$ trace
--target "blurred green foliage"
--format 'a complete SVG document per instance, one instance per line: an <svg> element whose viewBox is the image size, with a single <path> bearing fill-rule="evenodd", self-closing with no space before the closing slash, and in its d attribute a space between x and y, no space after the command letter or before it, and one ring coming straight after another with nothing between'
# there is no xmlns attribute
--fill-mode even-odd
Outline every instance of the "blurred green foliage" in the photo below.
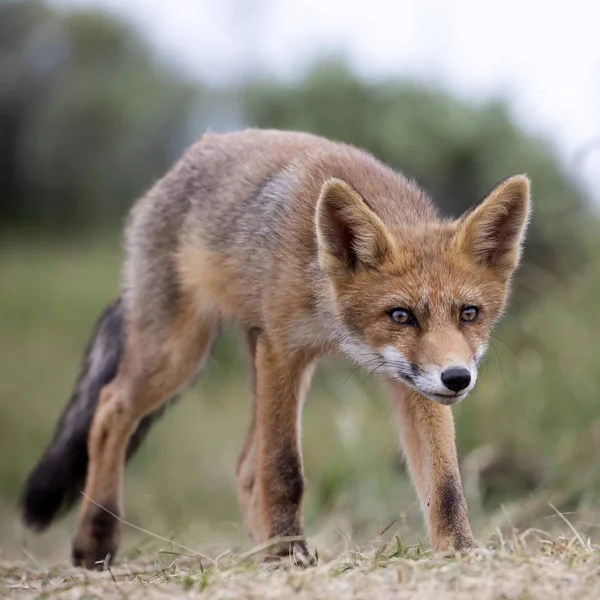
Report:
<svg viewBox="0 0 600 600"><path fill-rule="evenodd" d="M188 140L187 124L198 90L188 79L160 61L134 30L114 18L103 13L53 10L36 0L0 2L0 224L6 227L24 227L55 231L84 226L96 229L116 223L132 200L162 174Z"/></svg>
<svg viewBox="0 0 600 600"><path fill-rule="evenodd" d="M136 197L161 176L187 144L199 135L192 123L214 121L216 106L221 130L240 122L256 126L307 130L363 147L426 186L446 213L458 214L473 204L500 178L524 171L533 179L535 211L523 269L515 284L517 298L493 342L477 391L456 409L457 433L468 498L478 534L485 535L506 524L551 526L547 501L579 513L572 519L580 530L594 532L591 524L600 514L595 498L600 488L600 471L593 450L600 441L598 354L600 271L596 262L598 221L572 179L565 173L550 144L521 131L502 102L470 104L437 89L401 80L366 83L335 61L318 65L294 84L261 79L219 90L202 87L160 60L136 32L108 14L54 8L35 0L0 0L0 545L33 541L16 533L12 523L21 482L47 442L65 401L94 318L117 291L119 260L117 241L123 216ZM234 466L249 417L248 379L243 354L230 331L220 342L197 391L203 402L186 400L165 418L128 470L127 517L161 533L206 540L243 539L235 497ZM418 505L399 461L390 408L378 386L364 375L330 364L318 373L305 416L304 445L309 484L306 509L309 532L359 532L370 538L399 516L393 530L414 539L424 537ZM52 532L34 548L55 551L57 535ZM44 232L42 242L31 232Z"/></svg>

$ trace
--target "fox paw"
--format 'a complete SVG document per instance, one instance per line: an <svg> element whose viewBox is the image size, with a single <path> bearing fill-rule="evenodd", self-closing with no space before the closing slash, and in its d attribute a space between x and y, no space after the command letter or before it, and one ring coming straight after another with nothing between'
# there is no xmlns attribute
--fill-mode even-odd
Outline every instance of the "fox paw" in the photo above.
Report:
<svg viewBox="0 0 600 600"><path fill-rule="evenodd" d="M293 541L295 542L282 543L272 548L265 557L264 562L270 567L280 564L285 564L288 560L295 566L304 568L316 565L316 560L314 556L309 550L305 540Z"/></svg>
<svg viewBox="0 0 600 600"><path fill-rule="evenodd" d="M454 554L463 554L479 547L476 541L471 534L465 534L452 537L449 537L437 545L434 545L434 550L438 552Z"/></svg>

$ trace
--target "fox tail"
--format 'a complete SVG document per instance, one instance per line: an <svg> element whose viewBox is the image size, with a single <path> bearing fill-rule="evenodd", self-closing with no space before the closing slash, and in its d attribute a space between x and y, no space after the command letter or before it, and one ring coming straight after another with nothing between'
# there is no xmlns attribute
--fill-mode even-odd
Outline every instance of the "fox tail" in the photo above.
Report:
<svg viewBox="0 0 600 600"><path fill-rule="evenodd" d="M26 481L21 500L23 521L29 526L39 530L46 529L57 515L69 509L77 500L84 485L88 462L87 439L102 388L113 380L117 373L122 354L124 341L124 323L122 302L120 298L106 308L98 320L84 357L74 391L58 422L53 439ZM142 419L130 440L128 451L128 458L134 453L146 436L152 424L163 412L164 406Z"/></svg>

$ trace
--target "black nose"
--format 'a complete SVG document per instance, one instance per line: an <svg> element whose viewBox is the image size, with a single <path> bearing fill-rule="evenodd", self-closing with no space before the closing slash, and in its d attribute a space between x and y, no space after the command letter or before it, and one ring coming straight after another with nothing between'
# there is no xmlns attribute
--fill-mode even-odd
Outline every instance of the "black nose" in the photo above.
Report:
<svg viewBox="0 0 600 600"><path fill-rule="evenodd" d="M442 381L445 386L452 391L459 392L468 387L471 381L471 376L470 371L462 367L451 367L444 371L441 376Z"/></svg>

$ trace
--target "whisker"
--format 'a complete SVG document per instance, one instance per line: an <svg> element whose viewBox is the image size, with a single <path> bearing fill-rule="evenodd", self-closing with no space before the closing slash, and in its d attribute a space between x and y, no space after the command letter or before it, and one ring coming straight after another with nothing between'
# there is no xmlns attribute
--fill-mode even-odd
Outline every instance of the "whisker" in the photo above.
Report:
<svg viewBox="0 0 600 600"><path fill-rule="evenodd" d="M518 353L507 343L496 335L490 335L490 337L494 339L499 341L504 344L506 348L507 348L512 352L515 357L518 357Z"/></svg>
<svg viewBox="0 0 600 600"><path fill-rule="evenodd" d="M505 382L505 379L502 364L500 355L497 349L492 341L490 339L490 344L494 350L496 354L498 360L498 364L500 369L503 382Z"/></svg>

